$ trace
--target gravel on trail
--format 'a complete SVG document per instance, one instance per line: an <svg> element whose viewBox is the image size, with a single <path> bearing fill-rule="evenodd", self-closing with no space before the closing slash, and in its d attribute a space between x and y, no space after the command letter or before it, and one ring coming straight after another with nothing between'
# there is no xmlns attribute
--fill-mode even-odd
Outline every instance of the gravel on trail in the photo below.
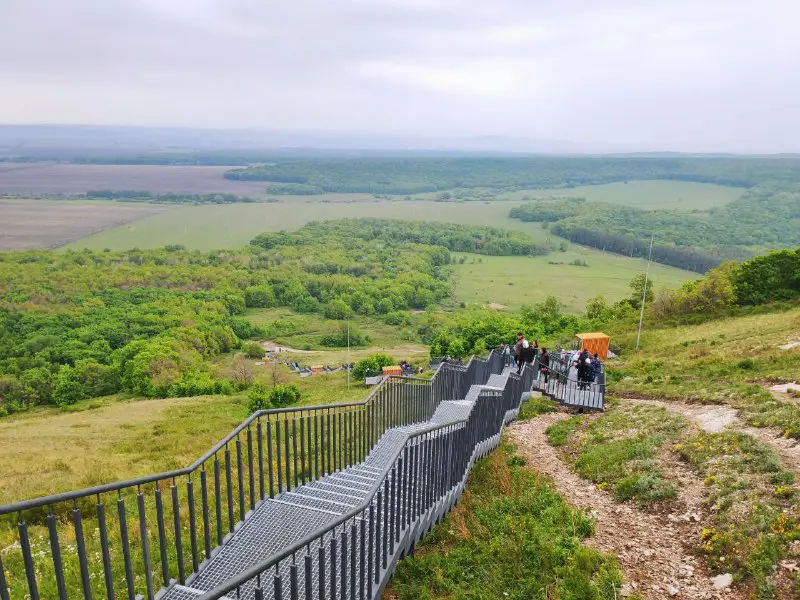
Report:
<svg viewBox="0 0 800 600"><path fill-rule="evenodd" d="M669 464L670 477L680 481L679 496L675 502L667 503L652 512L646 511L632 503L617 503L611 495L575 474L560 457L558 450L548 444L545 431L552 424L570 415L560 412L545 415L531 420L514 422L509 429L509 434L530 467L541 474L551 478L557 490L571 506L585 510L595 518L595 535L585 542L602 551L616 555L624 575L623 597L637 593L647 600L670 598L744 600L744 593L733 588L715 589L713 577L724 574L708 572L704 562L693 553L693 546L709 519L702 491L702 482L677 460Z"/></svg>

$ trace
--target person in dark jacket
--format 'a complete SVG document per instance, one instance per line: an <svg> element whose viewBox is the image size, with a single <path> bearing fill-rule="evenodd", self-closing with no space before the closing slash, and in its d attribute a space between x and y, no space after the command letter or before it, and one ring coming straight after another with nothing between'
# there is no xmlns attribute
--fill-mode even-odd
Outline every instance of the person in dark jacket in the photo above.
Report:
<svg viewBox="0 0 800 600"><path fill-rule="evenodd" d="M543 347L540 354L539 359L539 369L540 375L542 375L544 379L544 383L547 384L548 383L549 373L550 357L545 347Z"/></svg>
<svg viewBox="0 0 800 600"><path fill-rule="evenodd" d="M602 364L596 352L591 358L592 374L592 381L596 382L598 377L602 370Z"/></svg>
<svg viewBox="0 0 800 600"><path fill-rule="evenodd" d="M579 389L585 390L591 381L592 379L593 373L590 356L587 350L582 350L579 355L576 363L577 371L577 376L579 384Z"/></svg>

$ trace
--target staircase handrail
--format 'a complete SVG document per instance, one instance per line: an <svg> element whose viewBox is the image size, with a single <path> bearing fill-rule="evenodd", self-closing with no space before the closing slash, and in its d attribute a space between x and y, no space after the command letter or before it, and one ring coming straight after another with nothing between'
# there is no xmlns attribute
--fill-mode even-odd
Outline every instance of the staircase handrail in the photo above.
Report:
<svg viewBox="0 0 800 600"><path fill-rule="evenodd" d="M443 368L466 371L473 360L491 360L492 350L486 359L482 359L473 355L467 365L462 366L445 363L440 364L430 379L415 377L389 376L373 389L365 400L334 404L310 406L298 406L274 409L262 409L253 413L220 441L187 467L96 486L49 495L2 505L0 505L0 516L43 507L67 501L74 501L84 498L135 487L155 482L172 479L193 473L217 453L223 449L251 424L260 417L277 414L288 414L303 411L342 409L369 404L382 388L392 381L402 380L432 383Z"/></svg>

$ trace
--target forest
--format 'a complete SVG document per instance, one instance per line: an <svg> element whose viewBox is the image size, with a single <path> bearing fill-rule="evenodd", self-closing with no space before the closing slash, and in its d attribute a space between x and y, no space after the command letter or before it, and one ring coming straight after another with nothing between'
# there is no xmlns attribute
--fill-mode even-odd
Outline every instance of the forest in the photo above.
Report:
<svg viewBox="0 0 800 600"><path fill-rule="evenodd" d="M661 179L719 184L747 188L766 181L797 182L800 169L800 159L795 157L765 158L700 157L680 156L671 157L609 156L562 157L556 156L475 157L450 158L426 157L317 157L277 158L271 163L226 171L225 177L230 179L268 182L276 184L267 188L273 193L291 194L364 192L368 193L411 194L463 188L490 188L508 190L543 188L563 188L623 181Z"/></svg>
<svg viewBox="0 0 800 600"><path fill-rule="evenodd" d="M242 203L256 203L260 200L247 196L243 196L227 193L190 194L169 192L161 193L155 193L144 190L89 190L85 195L86 199L109 200L115 200L125 202L138 202L172 204L219 204Z"/></svg>
<svg viewBox="0 0 800 600"><path fill-rule="evenodd" d="M713 208L706 212L689 212L674 210L646 210L603 203L586 203L582 198L545 199L524 204L511 210L508 216L525 221L542 222L554 233L576 243L631 256L648 257L650 236L654 235L653 259L661 263L699 272L704 272L726 260L746 260L762 250L790 247L800 244L800 186L761 185L749 190L742 197L723 207Z"/></svg>
<svg viewBox="0 0 800 600"><path fill-rule="evenodd" d="M198 252L171 245L157 250L132 250L120 253L83 251L31 251L0 254L0 413L16 412L37 405L69 405L81 399L121 392L152 397L231 393L247 386L246 381L220 379L209 366L208 359L240 347L243 341L266 334L242 316L248 308L289 307L299 313L319 313L335 321L354 315L376 315L389 324L408 322L408 310L430 307L449 297L453 289L445 268L451 262L448 247L462 251L517 254L543 251L522 234L489 228L368 220L338 222L312 223L295 233L267 233L256 237L248 248L236 251ZM329 335L321 342L327 346L345 346L347 336Z"/></svg>

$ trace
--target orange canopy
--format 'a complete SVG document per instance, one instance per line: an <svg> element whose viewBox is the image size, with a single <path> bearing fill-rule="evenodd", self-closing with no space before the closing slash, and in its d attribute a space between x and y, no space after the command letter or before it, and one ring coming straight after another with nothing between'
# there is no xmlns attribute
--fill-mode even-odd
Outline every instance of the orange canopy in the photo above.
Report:
<svg viewBox="0 0 800 600"><path fill-rule="evenodd" d="M581 333L576 336L580 341L580 349L589 351L590 353L595 354L602 360L606 360L608 356L610 338L606 334L599 332L593 332L589 333Z"/></svg>

